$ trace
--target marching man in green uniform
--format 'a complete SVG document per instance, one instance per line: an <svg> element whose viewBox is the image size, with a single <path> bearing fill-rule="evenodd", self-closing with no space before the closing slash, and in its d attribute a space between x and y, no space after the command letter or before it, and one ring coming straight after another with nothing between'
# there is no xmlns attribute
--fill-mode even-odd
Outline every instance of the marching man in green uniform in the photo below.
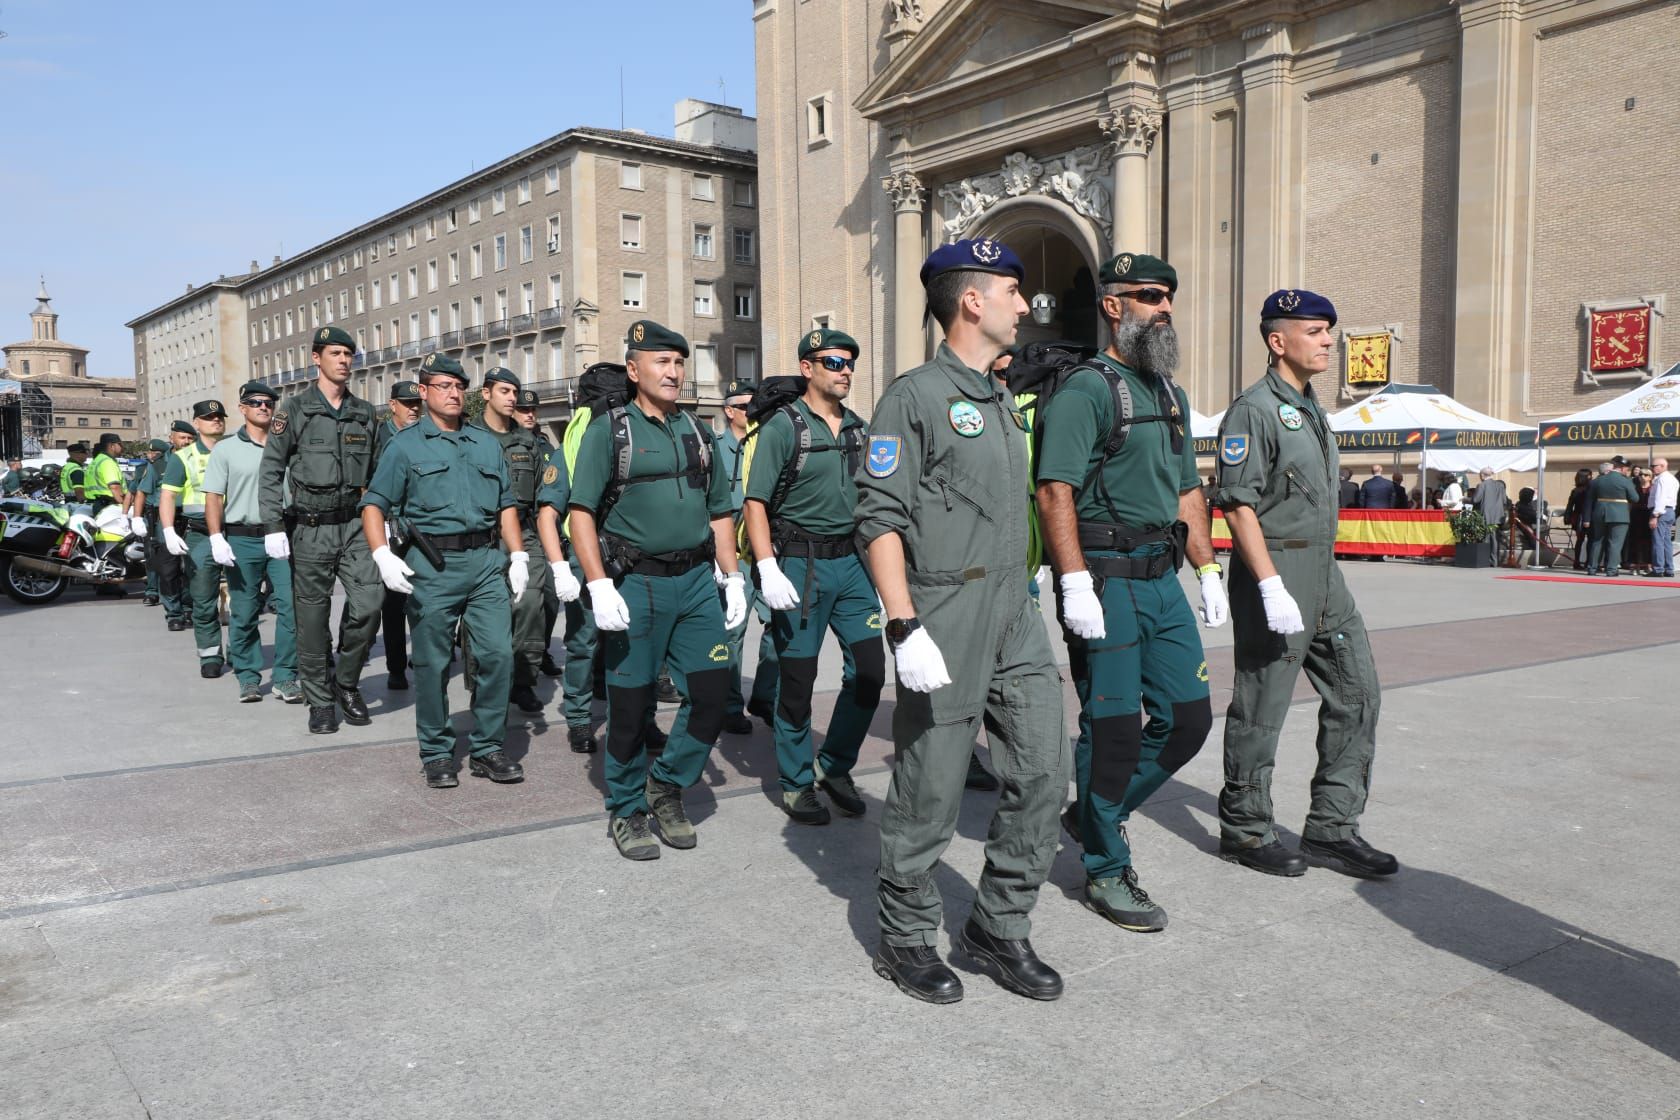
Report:
<svg viewBox="0 0 1680 1120"><path fill-rule="evenodd" d="M408 689L408 644L406 620L407 596L385 587L377 635L382 633L388 673L387 691L403 691ZM375 442L374 471L384 449L398 432L416 423L423 409L418 382L406 380L391 385L388 405L389 415L384 423L379 426Z"/></svg>
<svg viewBox="0 0 1680 1120"><path fill-rule="evenodd" d="M525 594L530 572L501 446L489 431L461 424L467 379L455 359L433 352L420 367L425 416L389 442L360 506L363 539L386 587L410 597L417 738L423 771L430 788L458 786L455 731L449 717L447 678L457 626L464 621L471 633L476 667L469 766L472 774L500 782L518 782L523 770L502 751L513 662L510 603ZM388 544L387 523L392 518L404 519L398 527L410 541L405 561Z"/></svg>
<svg viewBox="0 0 1680 1120"><path fill-rule="evenodd" d="M630 401L592 419L579 447L569 499L572 544L583 570L605 660L608 698L606 779L610 837L625 858L650 861L661 854L647 822L650 810L664 842L675 849L694 848L697 837L682 805L682 791L697 781L722 728L729 681L727 628L740 624L747 610L743 578L738 570L728 476L715 453L711 432L678 408L689 347L683 336L647 319L630 326L625 366L635 394ZM642 738L660 665L667 665L683 696L665 751L649 766ZM714 583L714 565L721 573L726 609Z"/></svg>
<svg viewBox="0 0 1680 1120"><path fill-rule="evenodd" d="M356 342L339 327L323 327L312 336L312 359L318 371L316 382L275 411L264 453L259 494L267 554L276 559L291 558L299 669L309 713L310 733L337 733L339 709L352 726L372 723L358 686L382 605L380 581L359 528L358 503L370 477L378 421L371 404L352 395L348 386ZM336 666L329 669L331 597L335 580L344 586L346 599ZM289 485L291 505L284 500Z"/></svg>
<svg viewBox="0 0 1680 1120"><path fill-rule="evenodd" d="M514 416L521 384L514 372L497 365L485 372L482 393L484 404L482 415L467 426L492 434L502 450L514 501L514 510L521 529L523 550L527 555L540 551L537 529L537 490L544 468L543 453L534 432L521 425ZM528 592L512 599L514 666L511 700L523 713L540 713L543 705L534 692L544 647L546 597L552 593L553 581L547 564L531 566ZM478 637L469 624L467 645Z"/></svg>
<svg viewBox="0 0 1680 1120"><path fill-rule="evenodd" d="M1164 929L1168 916L1139 885L1124 825L1132 813L1200 750L1212 726L1207 666L1193 614L1176 575L1185 552L1197 569L1207 625L1223 625L1229 613L1219 565L1214 561L1206 509L1189 429L1188 397L1171 379L1179 357L1171 310L1178 277L1170 264L1147 254L1122 253L1102 265L1100 308L1110 336L1108 350L1072 373L1041 408L1037 429L1037 503L1043 536L1059 579L1061 620L1067 633L1072 675L1081 705L1075 760L1078 799L1070 814L1084 850L1086 908L1126 929L1143 932Z"/></svg>
<svg viewBox="0 0 1680 1120"><path fill-rule="evenodd" d="M776 687L779 671L768 606L757 589L748 585L749 617L729 633L732 674L724 730L732 734L751 734L752 725L748 715L756 715L773 728ZM726 386L724 394L725 429L717 437L718 452L730 480L734 515L738 526L742 524L745 497L746 465L750 458L748 438L757 440L757 434L749 430L747 412L755 391L752 382L735 379ZM764 625L761 632L753 687L750 696L743 698L742 686L745 636L748 622L755 614Z"/></svg>
<svg viewBox="0 0 1680 1120"><path fill-rule="evenodd" d="M1025 269L1007 246L985 239L959 241L931 253L921 272L930 312L946 335L933 361L904 373L886 387L871 422L864 468L858 475L857 531L885 612L898 680L893 732L898 761L882 812L878 897L882 938L873 969L913 998L941 1004L962 999L962 982L935 952L943 905L933 872L956 826L977 725L984 716L1001 785L973 911L959 937L959 947L1009 991L1037 999L1058 999L1064 986L1057 972L1039 959L1028 938L1031 910L1056 852L1057 817L1068 779L1068 745L1063 733L1061 685L1044 622L1029 592L1027 567L1029 479L1026 421L988 372L996 356L1015 342L1018 319L1028 311L1018 289Z"/></svg>
<svg viewBox="0 0 1680 1120"><path fill-rule="evenodd" d="M201 673L206 680L220 677L225 665L219 607L221 568L213 561L202 486L209 455L225 431L226 410L219 400L205 400L193 404L193 423L199 438L171 454L162 477L159 520L167 550L185 565L191 597L191 615Z"/></svg>
<svg viewBox="0 0 1680 1120"><path fill-rule="evenodd" d="M780 668L774 727L783 812L800 824L827 825L830 813L814 792L819 785L842 815L858 817L866 808L850 776L878 703L886 674L879 605L873 584L853 544L857 491L854 475L861 461L867 427L845 404L859 351L858 343L842 331L823 328L802 336L798 367L807 384L803 396L762 420L756 436L746 488L744 518L760 591L772 614L770 627ZM845 670L821 753L813 757L811 701L824 635L831 628L845 650Z"/></svg>
<svg viewBox="0 0 1680 1120"><path fill-rule="evenodd" d="M1303 290L1286 288L1266 298L1259 322L1271 359L1266 375L1240 394L1223 417L1218 440L1217 503L1224 511L1233 539L1231 594L1236 679L1224 731L1224 785L1219 797L1222 856L1266 874L1302 875L1311 861L1364 878L1395 875L1398 861L1362 840L1357 825L1367 799L1381 691L1365 625L1333 557L1338 518L1339 460L1337 444L1310 381L1329 367L1337 315L1328 298ZM1299 854L1284 847L1275 830L1270 789L1278 740L1302 668L1320 696L1317 764Z"/></svg>
<svg viewBox="0 0 1680 1120"><path fill-rule="evenodd" d="M263 451L278 394L260 381L250 381L240 388L239 408L246 424L230 438L219 440L209 455L202 485L211 554L215 564L226 568L230 602L228 637L229 660L240 683L240 703L259 702L263 661L259 625L264 577L271 585L268 600L275 610L273 689L275 696L288 704L304 702L297 676L290 562L268 556L263 544L264 530L259 511L258 488Z"/></svg>
<svg viewBox="0 0 1680 1120"><path fill-rule="evenodd" d="M1589 486L1589 498L1593 510L1591 526L1591 550L1589 554L1589 574L1598 574L1613 578L1618 577L1626 538L1631 522L1631 510L1640 500L1638 490L1624 472L1628 461L1620 455L1610 461L1600 464L1598 475Z"/></svg>

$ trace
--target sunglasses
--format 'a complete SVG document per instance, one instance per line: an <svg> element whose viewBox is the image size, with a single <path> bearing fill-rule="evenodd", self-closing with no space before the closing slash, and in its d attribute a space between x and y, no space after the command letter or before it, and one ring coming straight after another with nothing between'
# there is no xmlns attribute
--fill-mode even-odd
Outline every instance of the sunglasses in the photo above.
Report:
<svg viewBox="0 0 1680 1120"><path fill-rule="evenodd" d="M267 399L253 399L240 402L244 407L269 410L273 408L273 402Z"/></svg>
<svg viewBox="0 0 1680 1120"><path fill-rule="evenodd" d="M1171 292L1161 288L1144 288L1121 293L1122 298L1127 298L1148 306L1154 306L1171 299Z"/></svg>
<svg viewBox="0 0 1680 1120"><path fill-rule="evenodd" d="M834 355L825 355L820 358L820 363L827 371L836 373L842 370L855 370L856 364L856 359Z"/></svg>

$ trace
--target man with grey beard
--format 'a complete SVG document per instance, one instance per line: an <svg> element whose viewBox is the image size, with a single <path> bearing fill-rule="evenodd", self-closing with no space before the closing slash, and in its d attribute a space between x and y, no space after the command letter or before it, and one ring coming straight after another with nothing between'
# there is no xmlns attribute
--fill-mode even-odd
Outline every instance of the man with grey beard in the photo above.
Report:
<svg viewBox="0 0 1680 1120"><path fill-rule="evenodd" d="M1178 279L1172 266L1150 255L1122 253L1102 266L1099 308L1112 338L1107 350L1069 375L1044 406L1037 427L1036 500L1045 544L1059 582L1059 610L1081 707L1075 761L1078 799L1062 819L1084 848L1085 906L1123 929L1147 933L1165 928L1167 913L1140 887L1125 830L1127 818L1199 751L1212 725L1207 667L1194 616L1176 575L1187 553L1200 578L1203 623L1216 628L1229 617L1221 566L1214 561L1207 512L1188 426L1190 409L1186 394L1171 380L1180 356L1171 312Z"/></svg>

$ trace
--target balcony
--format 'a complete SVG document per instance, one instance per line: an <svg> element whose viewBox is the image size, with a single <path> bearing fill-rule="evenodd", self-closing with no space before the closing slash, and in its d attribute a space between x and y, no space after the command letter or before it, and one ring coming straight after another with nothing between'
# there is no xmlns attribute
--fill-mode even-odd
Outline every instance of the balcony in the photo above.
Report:
<svg viewBox="0 0 1680 1120"><path fill-rule="evenodd" d="M539 326L543 329L564 329L565 311L563 307L556 306L543 309L537 313L537 319Z"/></svg>
<svg viewBox="0 0 1680 1120"><path fill-rule="evenodd" d="M461 332L461 345L472 345L482 342L485 337L485 328L481 325L476 325L467 328Z"/></svg>
<svg viewBox="0 0 1680 1120"><path fill-rule="evenodd" d="M433 336L422 340L419 344L421 354L428 354L438 349L439 342L437 336Z"/></svg>
<svg viewBox="0 0 1680 1120"><path fill-rule="evenodd" d="M537 393L540 401L548 402L557 401L571 402L579 377L569 377L529 383L524 387Z"/></svg>
<svg viewBox="0 0 1680 1120"><path fill-rule="evenodd" d="M522 335L536 332L536 318L534 314L528 313L512 317L508 322L511 333L515 335Z"/></svg>
<svg viewBox="0 0 1680 1120"><path fill-rule="evenodd" d="M366 352L359 352L353 356L350 369L355 370L363 369L366 365L368 356Z"/></svg>
<svg viewBox="0 0 1680 1120"><path fill-rule="evenodd" d="M487 337L493 340L510 336L510 320L503 318L491 322L488 327Z"/></svg>
<svg viewBox="0 0 1680 1120"><path fill-rule="evenodd" d="M407 343L402 344L398 356L402 358L408 358L418 356L420 352L420 345L417 341L412 341Z"/></svg>
<svg viewBox="0 0 1680 1120"><path fill-rule="evenodd" d="M440 347L445 350L457 348L462 344L462 331L458 330L443 333L439 341Z"/></svg>

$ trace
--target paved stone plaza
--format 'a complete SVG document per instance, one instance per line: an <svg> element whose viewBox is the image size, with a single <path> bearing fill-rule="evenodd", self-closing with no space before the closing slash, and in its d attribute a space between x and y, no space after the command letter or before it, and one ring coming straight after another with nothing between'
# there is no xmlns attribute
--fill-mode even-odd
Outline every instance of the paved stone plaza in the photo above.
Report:
<svg viewBox="0 0 1680 1120"><path fill-rule="evenodd" d="M1143 883L1172 916L1163 934L1127 934L1081 908L1078 853L1064 846L1035 915L1034 946L1068 978L1061 1002L1032 1004L965 970L966 999L950 1008L916 1004L871 973L878 807L888 784L890 703L884 703L859 771L870 815L814 830L789 823L768 797L776 782L768 731L724 739L690 803L701 845L642 866L621 860L604 834L599 756L572 755L551 699L547 718L510 723L509 751L527 767L523 786L426 790L418 773L409 694L386 695L379 651L365 676L374 725L310 738L303 707L237 704L234 679L199 680L189 635L165 633L158 610L75 591L47 609L0 605L0 1070L0 1116L26 1118L928 1116L1656 1118L1680 1116L1680 915L1672 853L1680 595L1632 578L1614 586L1505 580L1491 573L1392 562L1343 565L1369 621L1386 690L1366 836L1403 862L1396 881L1367 884L1317 868L1298 881L1267 878L1215 858L1220 723L1206 748L1130 827ZM993 795L972 794L941 874L951 932L966 918ZM1291 843L1304 813L1315 725L1305 686L1282 744L1274 794ZM1229 629L1207 633L1217 713L1230 692ZM819 686L833 693L839 666L828 659Z"/></svg>

